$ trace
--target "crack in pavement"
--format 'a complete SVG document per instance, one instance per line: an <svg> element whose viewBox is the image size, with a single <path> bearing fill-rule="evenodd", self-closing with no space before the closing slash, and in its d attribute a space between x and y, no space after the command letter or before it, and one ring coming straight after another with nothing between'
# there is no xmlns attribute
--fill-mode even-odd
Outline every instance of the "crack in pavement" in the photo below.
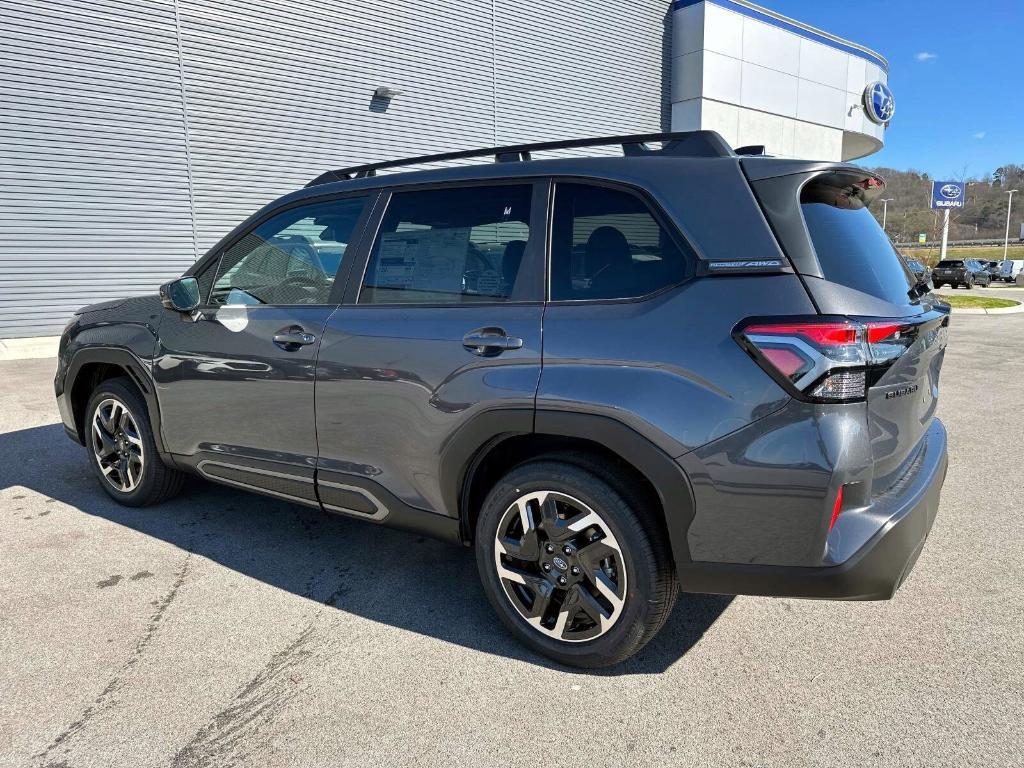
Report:
<svg viewBox="0 0 1024 768"><path fill-rule="evenodd" d="M243 758L238 752L239 747L254 745L253 737L262 727L273 722L299 690L297 684L301 678L293 674L293 670L303 664L328 644L329 638L316 639L318 621L327 608L336 606L338 600L348 592L349 587L343 581L323 600L320 608L310 617L305 626L288 645L274 654L252 679L238 690L229 704L210 719L175 755L170 764L172 768L202 768L206 766L223 764L228 754L236 759ZM306 597L312 598L315 576L307 584ZM336 578L343 579L348 568L336 568Z"/></svg>
<svg viewBox="0 0 1024 768"><path fill-rule="evenodd" d="M136 642L129 657L116 672L91 705L86 708L78 718L62 731L44 751L35 755L36 760L45 761L56 750L63 746L67 755L69 740L81 733L92 719L106 708L112 695L125 686L127 675L138 662L156 633L164 614L174 600L187 575L191 561L192 553L188 552L170 589L156 604L156 608L142 634ZM48 766L56 766L60 763L44 763Z"/></svg>

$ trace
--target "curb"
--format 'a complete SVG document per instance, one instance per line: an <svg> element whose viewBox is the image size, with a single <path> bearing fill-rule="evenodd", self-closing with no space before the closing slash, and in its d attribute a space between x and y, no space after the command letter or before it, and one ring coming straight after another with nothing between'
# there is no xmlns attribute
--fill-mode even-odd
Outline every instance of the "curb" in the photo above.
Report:
<svg viewBox="0 0 1024 768"><path fill-rule="evenodd" d="M1024 313L1024 304L1019 303L1014 307L993 308L989 309L981 308L958 308L954 307L950 310L955 314L973 314L977 315L998 314L1011 314Z"/></svg>
<svg viewBox="0 0 1024 768"><path fill-rule="evenodd" d="M36 337L9 339L0 339L0 361L9 361L31 359L53 358L57 356L60 337L55 335L48 337Z"/></svg>

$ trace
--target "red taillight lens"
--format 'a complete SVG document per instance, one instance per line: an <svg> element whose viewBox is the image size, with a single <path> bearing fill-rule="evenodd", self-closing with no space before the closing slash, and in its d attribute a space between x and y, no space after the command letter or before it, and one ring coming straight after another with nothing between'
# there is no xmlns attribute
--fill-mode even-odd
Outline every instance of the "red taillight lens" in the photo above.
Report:
<svg viewBox="0 0 1024 768"><path fill-rule="evenodd" d="M846 487L841 485L838 489L828 529L830 533L842 511L842 505L844 494L844 488Z"/></svg>
<svg viewBox="0 0 1024 768"><path fill-rule="evenodd" d="M765 358L783 375L792 380L799 378L800 374L810 367L811 363L808 359L793 350L785 348L779 348L765 347L762 351Z"/></svg>
<svg viewBox="0 0 1024 768"><path fill-rule="evenodd" d="M899 324L870 322L867 325L867 337L869 343L877 343L890 338L898 339L902 326Z"/></svg>
<svg viewBox="0 0 1024 768"><path fill-rule="evenodd" d="M754 324L747 327L744 332L751 335L764 335L797 336L821 345L834 346L854 343L856 339L857 327L851 323L791 323L769 324Z"/></svg>
<svg viewBox="0 0 1024 768"><path fill-rule="evenodd" d="M773 321L756 320L740 325L734 335L737 340L763 368L796 396L814 402L849 402L864 399L868 388L888 366L904 352L916 336L914 326L890 320L859 321L843 318L811 317L795 319L790 318Z"/></svg>

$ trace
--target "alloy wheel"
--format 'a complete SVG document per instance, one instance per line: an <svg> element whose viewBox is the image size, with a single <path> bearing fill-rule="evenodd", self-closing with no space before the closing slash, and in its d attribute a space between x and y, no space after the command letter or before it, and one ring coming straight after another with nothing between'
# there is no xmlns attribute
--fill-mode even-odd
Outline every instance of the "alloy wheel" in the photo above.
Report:
<svg viewBox="0 0 1024 768"><path fill-rule="evenodd" d="M137 488L142 479L145 457L142 439L134 416L123 402L114 398L105 398L97 405L92 419L93 451L100 470L108 483L119 492L129 493Z"/></svg>
<svg viewBox="0 0 1024 768"><path fill-rule="evenodd" d="M503 514L495 536L494 562L504 593L521 616L542 634L561 641L582 642L599 637L611 629L621 616L627 588L626 564L622 549L612 531L600 515L580 500L563 493L552 491L538 491L521 495Z"/></svg>

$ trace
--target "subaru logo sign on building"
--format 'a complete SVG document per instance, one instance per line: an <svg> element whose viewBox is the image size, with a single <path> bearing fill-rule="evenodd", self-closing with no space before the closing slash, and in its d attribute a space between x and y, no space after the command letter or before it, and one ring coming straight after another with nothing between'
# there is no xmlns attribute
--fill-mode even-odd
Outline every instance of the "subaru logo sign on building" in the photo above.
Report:
<svg viewBox="0 0 1024 768"><path fill-rule="evenodd" d="M963 208L965 204L966 192L966 184L963 182L948 182L940 181L932 183L932 195L931 208L936 209L940 209Z"/></svg>
<svg viewBox="0 0 1024 768"><path fill-rule="evenodd" d="M895 110L895 102L892 92L885 83L877 81L868 85L865 89L863 96L864 105L867 116L875 124L884 125L892 120Z"/></svg>

